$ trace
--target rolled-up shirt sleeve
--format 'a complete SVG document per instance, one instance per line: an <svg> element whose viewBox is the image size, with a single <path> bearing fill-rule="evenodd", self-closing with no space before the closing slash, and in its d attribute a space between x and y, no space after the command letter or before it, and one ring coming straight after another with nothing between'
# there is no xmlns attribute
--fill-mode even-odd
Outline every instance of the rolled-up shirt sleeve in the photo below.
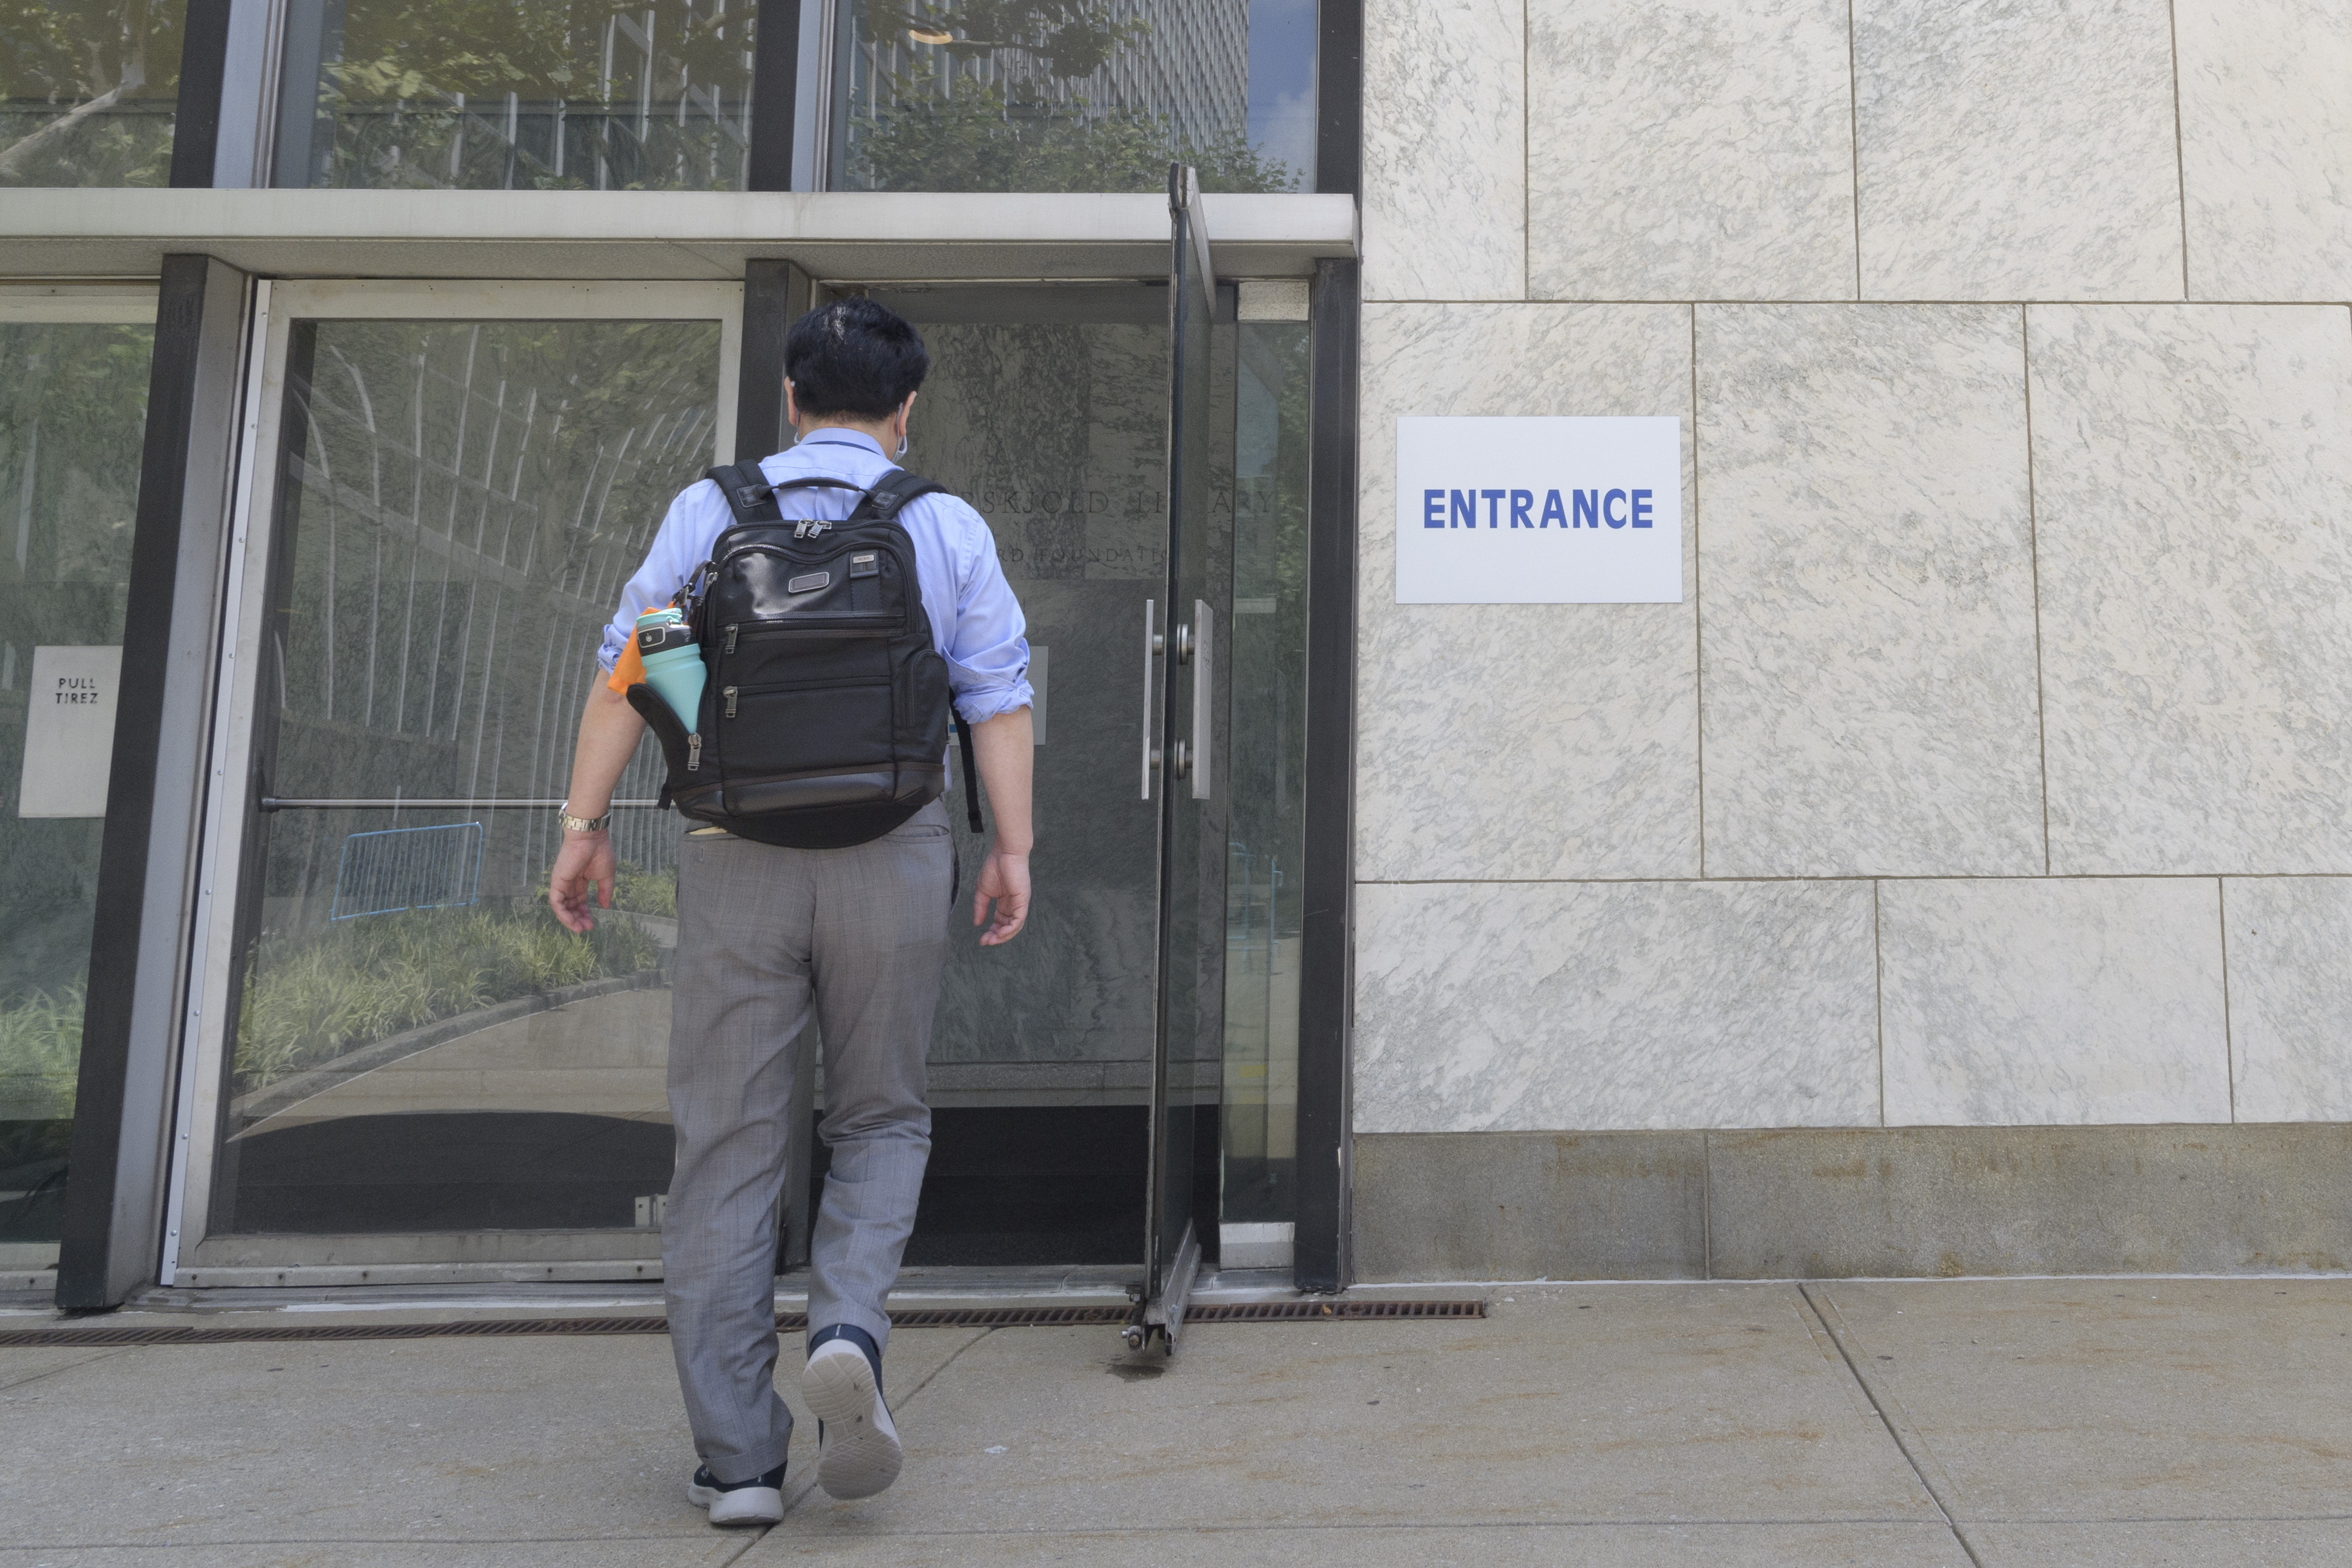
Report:
<svg viewBox="0 0 2352 1568"><path fill-rule="evenodd" d="M957 713L966 723L977 724L1034 704L1034 691L1026 678L1029 658L1024 616L1001 567L992 535L975 512L971 514L958 583L957 615L945 651Z"/></svg>
<svg viewBox="0 0 2352 1568"><path fill-rule="evenodd" d="M609 675L635 632L636 618L644 610L666 606L706 555L713 531L711 512L726 509L715 484L706 480L688 487L674 499L641 567L623 588L614 619L606 626L597 653L600 665Z"/></svg>

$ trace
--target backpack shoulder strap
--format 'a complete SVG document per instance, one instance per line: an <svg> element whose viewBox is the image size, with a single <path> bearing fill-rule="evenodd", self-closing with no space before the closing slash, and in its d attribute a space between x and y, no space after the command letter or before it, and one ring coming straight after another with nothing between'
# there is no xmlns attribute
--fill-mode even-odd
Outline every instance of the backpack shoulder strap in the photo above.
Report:
<svg viewBox="0 0 2352 1568"><path fill-rule="evenodd" d="M949 493L946 485L895 468L886 474L868 489L853 515L858 521L893 521L907 503L924 494Z"/></svg>
<svg viewBox="0 0 2352 1568"><path fill-rule="evenodd" d="M704 477L717 484L737 524L782 521L773 490L756 459L709 468Z"/></svg>

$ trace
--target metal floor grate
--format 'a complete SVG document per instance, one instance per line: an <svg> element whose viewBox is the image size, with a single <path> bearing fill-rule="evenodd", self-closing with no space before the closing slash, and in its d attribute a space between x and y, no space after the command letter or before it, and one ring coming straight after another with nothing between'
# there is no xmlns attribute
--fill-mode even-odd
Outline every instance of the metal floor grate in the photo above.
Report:
<svg viewBox="0 0 2352 1568"><path fill-rule="evenodd" d="M11 1348L160 1346L267 1342L408 1340L452 1337L562 1336L666 1333L667 1319L656 1315L590 1318L478 1319L432 1322L219 1326L91 1324L0 1332L0 1354ZM1486 1315L1484 1300L1308 1300L1193 1306L1185 1315L1186 1326L1217 1323L1481 1319ZM950 1327L1115 1326L1127 1322L1129 1309L1116 1305L914 1309L890 1312L894 1326L903 1328ZM779 1331L798 1332L807 1327L805 1313L787 1312L777 1314Z"/></svg>

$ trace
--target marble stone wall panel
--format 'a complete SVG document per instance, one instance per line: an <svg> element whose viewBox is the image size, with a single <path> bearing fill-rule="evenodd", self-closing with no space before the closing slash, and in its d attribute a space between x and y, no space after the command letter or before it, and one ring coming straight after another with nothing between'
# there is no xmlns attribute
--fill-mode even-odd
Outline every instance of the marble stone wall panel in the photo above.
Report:
<svg viewBox="0 0 2352 1568"><path fill-rule="evenodd" d="M2226 879L2223 900L2236 1119L2242 1122L2352 1121L2352 879L2335 878Z"/></svg>
<svg viewBox="0 0 2352 1568"><path fill-rule="evenodd" d="M2352 314L2341 306L2174 305L2133 307L2034 306L2028 312L2052 867L2059 874L2352 872L2352 811L2346 810L2346 781L2352 778Z"/></svg>
<svg viewBox="0 0 2352 1568"><path fill-rule="evenodd" d="M1879 884L1878 933L1885 1049L1885 1117L1888 1126L2229 1122L2231 1112L2218 883L2212 879L1888 880Z"/></svg>
<svg viewBox="0 0 2352 1568"><path fill-rule="evenodd" d="M2352 9L2338 0L2176 0L2176 17L2190 298L2231 300L2290 301L2352 299Z"/></svg>
<svg viewBox="0 0 2352 1568"><path fill-rule="evenodd" d="M1846 0L1528 0L1528 290L1538 298L1633 300L1853 298L1855 286L1850 57Z"/></svg>
<svg viewBox="0 0 2352 1568"><path fill-rule="evenodd" d="M1856 167L1863 299L1929 300L2179 300L2183 295L2178 146L2168 0L1854 0Z"/></svg>
<svg viewBox="0 0 2352 1568"><path fill-rule="evenodd" d="M1520 0L1373 0L1365 7L1364 116L1362 160L1362 289L1364 299L1462 300L1518 299L1525 295L1526 209L1524 6Z"/></svg>
<svg viewBox="0 0 2352 1568"><path fill-rule="evenodd" d="M1703 306L1697 314L1699 578L1706 868L1710 876L2027 875L2045 870L2021 310L2014 306Z"/></svg>
<svg viewBox="0 0 2352 1568"><path fill-rule="evenodd" d="M1356 1129L1374 1132L1864 1125L1878 1121L1879 1094L1871 885L1865 881L1365 885L1357 894Z"/></svg>
<svg viewBox="0 0 2352 1568"><path fill-rule="evenodd" d="M1690 404L1690 315L1686 306L1366 305L1362 327L1357 874L1367 880L1696 876L1699 868L1696 673L1691 531L1685 531L1685 603L1678 605L1400 605L1394 602L1396 418L1410 415L1677 415L1687 421Z"/></svg>

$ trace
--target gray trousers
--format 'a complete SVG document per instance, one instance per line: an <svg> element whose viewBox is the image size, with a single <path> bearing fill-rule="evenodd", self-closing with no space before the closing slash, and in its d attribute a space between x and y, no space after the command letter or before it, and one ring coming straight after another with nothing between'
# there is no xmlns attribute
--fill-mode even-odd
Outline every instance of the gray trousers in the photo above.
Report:
<svg viewBox="0 0 2352 1568"><path fill-rule="evenodd" d="M676 1363L698 1455L720 1481L746 1480L784 1462L793 1419L775 1388L774 1270L789 1128L807 1109L794 1104L799 1038L814 1007L824 1047L825 1114L819 1130L832 1154L812 1242L811 1328L853 1323L884 1342L889 1328L884 1304L913 1225L930 1143L925 1064L944 959L955 860L944 805L935 801L890 835L865 845L833 850L782 849L728 836L687 836L680 847L679 921L667 1086L677 1145L662 1236L666 1292Z"/></svg>

